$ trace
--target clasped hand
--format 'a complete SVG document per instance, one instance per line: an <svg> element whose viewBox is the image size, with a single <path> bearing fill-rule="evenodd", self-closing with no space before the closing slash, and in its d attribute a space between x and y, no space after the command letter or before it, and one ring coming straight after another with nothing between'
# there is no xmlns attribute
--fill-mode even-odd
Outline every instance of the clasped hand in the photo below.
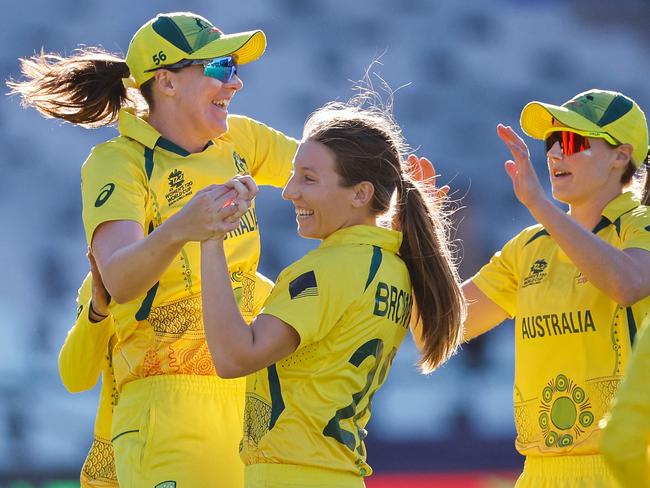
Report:
<svg viewBox="0 0 650 488"><path fill-rule="evenodd" d="M227 233L236 229L242 216L249 210L253 199L258 194L258 188L252 177L248 175L237 176L223 184L214 184L206 187L196 193L176 216L178 225L184 241L202 241L210 239L222 239Z"/></svg>

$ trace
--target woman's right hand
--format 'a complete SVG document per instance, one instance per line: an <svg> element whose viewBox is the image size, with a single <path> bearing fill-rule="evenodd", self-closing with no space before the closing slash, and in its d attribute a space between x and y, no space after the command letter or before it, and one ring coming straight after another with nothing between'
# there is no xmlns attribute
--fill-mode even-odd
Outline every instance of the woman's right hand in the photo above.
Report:
<svg viewBox="0 0 650 488"><path fill-rule="evenodd" d="M218 238L235 229L239 223L239 219L249 208L246 198L246 190L229 184L223 185L211 185L197 192L184 206L181 210L170 219L175 227L175 233L178 239L185 242L200 241L214 238Z"/></svg>
<svg viewBox="0 0 650 488"><path fill-rule="evenodd" d="M445 200L447 197L450 189L449 185L437 186L438 175L433 165L427 157L419 157L414 154L410 154L407 159L407 165L411 178L416 181L422 182L425 191L436 199L441 200Z"/></svg>

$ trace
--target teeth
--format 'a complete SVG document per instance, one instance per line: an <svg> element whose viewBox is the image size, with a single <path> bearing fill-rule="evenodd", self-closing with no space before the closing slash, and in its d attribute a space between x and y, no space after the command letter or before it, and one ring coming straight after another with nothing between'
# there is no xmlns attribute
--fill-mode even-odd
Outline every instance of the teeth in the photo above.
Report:
<svg viewBox="0 0 650 488"><path fill-rule="evenodd" d="M227 108L229 104L230 101L226 99L224 100L214 100L213 99L212 104L218 106L222 108Z"/></svg>
<svg viewBox="0 0 650 488"><path fill-rule="evenodd" d="M298 216L308 216L313 215L314 212L310 210L302 209L295 209Z"/></svg>

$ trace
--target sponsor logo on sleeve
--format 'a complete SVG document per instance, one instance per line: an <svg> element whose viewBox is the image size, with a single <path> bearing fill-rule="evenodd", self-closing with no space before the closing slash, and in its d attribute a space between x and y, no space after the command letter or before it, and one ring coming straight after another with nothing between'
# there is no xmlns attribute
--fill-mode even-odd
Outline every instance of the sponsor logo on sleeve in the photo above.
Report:
<svg viewBox="0 0 650 488"><path fill-rule="evenodd" d="M309 271L304 273L289 283L289 293L292 300L309 296L318 296L318 289L314 271Z"/></svg>
<svg viewBox="0 0 650 488"><path fill-rule="evenodd" d="M98 208L105 204L112 194L115 189L115 183L108 183L100 189L100 192L94 204L96 208Z"/></svg>
<svg viewBox="0 0 650 488"><path fill-rule="evenodd" d="M175 481L167 480L169 481L166 481L156 484L154 488L176 488L177 485Z"/></svg>

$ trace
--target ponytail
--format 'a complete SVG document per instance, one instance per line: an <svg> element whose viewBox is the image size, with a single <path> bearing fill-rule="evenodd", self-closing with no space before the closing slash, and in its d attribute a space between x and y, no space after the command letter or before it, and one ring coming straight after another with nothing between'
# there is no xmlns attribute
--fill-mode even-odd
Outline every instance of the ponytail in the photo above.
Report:
<svg viewBox="0 0 650 488"><path fill-rule="evenodd" d="M21 69L24 80L20 81L8 80L11 95L21 95L23 106L32 106L47 118L58 118L88 128L94 128L112 124L116 121L120 108L127 106L138 108L143 104L139 99L131 99L121 80L129 76L129 69L123 59L98 47L88 47L76 50L73 55L67 57L41 52L29 58L20 59Z"/></svg>
<svg viewBox="0 0 650 488"><path fill-rule="evenodd" d="M397 185L397 198L395 211L393 215L393 228L400 230L404 235L399 254L408 267L417 306L418 316L411 319L412 323L421 322L423 348L420 366L424 372L429 372L445 362L455 352L463 337L462 325L465 315L465 304L456 267L451 253L447 235L448 227L447 222L439 203L433 205L432 196L420 190L408 176L403 176L401 183Z"/></svg>
<svg viewBox="0 0 650 488"><path fill-rule="evenodd" d="M627 166L621 176L621 182L624 187L632 186L630 187L640 201L642 205L650 206L650 175L648 174L650 171L650 150L643 162L637 167L632 160L629 161Z"/></svg>
<svg viewBox="0 0 650 488"><path fill-rule="evenodd" d="M406 164L402 162L406 147L400 130L386 107L374 104L367 108L362 107L364 101L377 99L377 94L371 91L362 91L362 98L346 103L332 102L314 112L306 123L303 137L323 144L335 154L335 163L341 186L350 187L364 181L372 183L374 191L370 209L376 217L384 217L393 228L402 232L403 238L399 254L408 269L415 298L417 316L411 318L411 326L421 323L423 350L420 366L423 372L430 372L450 357L462 341L462 325L465 314L465 304L457 272L447 238L447 220L439 205L432 205L432 196L420 190L406 173Z"/></svg>

